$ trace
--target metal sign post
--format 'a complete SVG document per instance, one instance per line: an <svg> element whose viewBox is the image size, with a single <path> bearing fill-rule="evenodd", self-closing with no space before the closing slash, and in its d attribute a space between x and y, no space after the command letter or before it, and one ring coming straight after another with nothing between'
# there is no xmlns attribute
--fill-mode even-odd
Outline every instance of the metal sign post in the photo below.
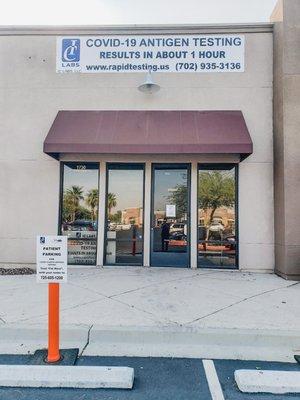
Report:
<svg viewBox="0 0 300 400"><path fill-rule="evenodd" d="M45 361L49 363L55 363L61 360L61 356L59 348L59 299L60 283L65 283L67 280L67 236L37 236L37 283L48 283L48 349L47 356Z"/></svg>

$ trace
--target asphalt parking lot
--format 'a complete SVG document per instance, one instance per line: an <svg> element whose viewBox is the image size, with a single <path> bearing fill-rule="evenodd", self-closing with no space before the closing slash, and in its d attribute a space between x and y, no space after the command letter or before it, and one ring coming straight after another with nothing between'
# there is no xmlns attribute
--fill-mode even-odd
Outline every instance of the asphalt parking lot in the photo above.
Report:
<svg viewBox="0 0 300 400"><path fill-rule="evenodd" d="M55 399L64 400L93 400L97 399L106 400L121 400L125 399L140 400L208 400L212 399L207 376L201 359L158 358L98 357L83 356L78 359L77 365L95 365L128 366L135 368L135 382L132 390L91 389L53 389L19 388L0 388L0 400L51 400ZM225 400L285 400L293 398L299 399L300 395L296 394L292 395L248 394L241 393L236 386L234 380L234 370L239 369L248 369L300 370L300 364L276 363L254 361L214 360L214 364L221 387L222 394ZM27 364L31 356L7 355L0 355L0 364Z"/></svg>

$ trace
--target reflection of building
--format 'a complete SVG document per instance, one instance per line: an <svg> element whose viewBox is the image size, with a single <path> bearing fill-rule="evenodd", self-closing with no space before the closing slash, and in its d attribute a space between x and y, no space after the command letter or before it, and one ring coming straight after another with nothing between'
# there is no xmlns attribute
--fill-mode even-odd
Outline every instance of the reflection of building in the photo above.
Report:
<svg viewBox="0 0 300 400"><path fill-rule="evenodd" d="M127 208L123 210L122 211L122 224L134 224L140 227L143 225L143 209L140 207L134 207L130 208Z"/></svg>

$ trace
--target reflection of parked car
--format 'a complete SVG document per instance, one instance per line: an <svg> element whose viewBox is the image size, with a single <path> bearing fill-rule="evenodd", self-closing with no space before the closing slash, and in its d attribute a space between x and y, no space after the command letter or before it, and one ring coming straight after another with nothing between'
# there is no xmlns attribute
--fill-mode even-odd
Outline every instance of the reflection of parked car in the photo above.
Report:
<svg viewBox="0 0 300 400"><path fill-rule="evenodd" d="M213 232L217 232L224 231L225 227L224 226L221 222L217 221L213 221L209 227L209 230Z"/></svg>
<svg viewBox="0 0 300 400"><path fill-rule="evenodd" d="M68 236L70 238L96 238L97 230L97 226L96 222L89 220L76 220L73 222L68 224L64 224L63 229L63 234Z"/></svg>
<svg viewBox="0 0 300 400"><path fill-rule="evenodd" d="M75 221L67 225L68 229L66 230L79 231L91 231L96 230L96 223L90 220L75 220Z"/></svg>
<svg viewBox="0 0 300 400"><path fill-rule="evenodd" d="M225 241L228 243L225 243L225 247L230 249L231 250L235 250L236 244L236 242L235 235L227 235L225 239Z"/></svg>
<svg viewBox="0 0 300 400"><path fill-rule="evenodd" d="M110 231L120 231L129 230L133 227L132 226L131 224L121 224L113 222L108 221L108 226Z"/></svg>
<svg viewBox="0 0 300 400"><path fill-rule="evenodd" d="M218 221L213 221L209 227L208 228L207 232L208 236L208 240L212 239L215 240L220 240L222 239L222 235L225 229L224 225Z"/></svg>
<svg viewBox="0 0 300 400"><path fill-rule="evenodd" d="M116 230L120 231L121 230L130 230L131 228L131 224L117 224L116 226Z"/></svg>
<svg viewBox="0 0 300 400"><path fill-rule="evenodd" d="M184 223L173 223L172 225L171 223L170 229L170 233L177 232L182 232L183 234L185 225Z"/></svg>
<svg viewBox="0 0 300 400"><path fill-rule="evenodd" d="M186 235L182 232L178 231L176 232L174 232L170 234L170 238L168 239L173 240L182 240L186 241L187 239Z"/></svg>

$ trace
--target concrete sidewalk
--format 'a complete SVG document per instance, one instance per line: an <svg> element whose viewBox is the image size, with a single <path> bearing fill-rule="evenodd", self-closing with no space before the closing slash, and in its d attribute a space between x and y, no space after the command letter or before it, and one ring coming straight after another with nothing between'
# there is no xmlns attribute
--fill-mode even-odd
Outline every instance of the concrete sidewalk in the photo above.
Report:
<svg viewBox="0 0 300 400"><path fill-rule="evenodd" d="M61 286L61 299L62 347L80 347L84 354L205 357L217 358L264 359L283 361L292 361L294 353L300 352L300 284L296 282L286 281L274 275L246 273L235 271L196 270L164 268L113 267L97 269L69 269L69 283ZM24 353L46 345L47 313L47 285L36 284L34 275L29 276L0 276L0 353Z"/></svg>

